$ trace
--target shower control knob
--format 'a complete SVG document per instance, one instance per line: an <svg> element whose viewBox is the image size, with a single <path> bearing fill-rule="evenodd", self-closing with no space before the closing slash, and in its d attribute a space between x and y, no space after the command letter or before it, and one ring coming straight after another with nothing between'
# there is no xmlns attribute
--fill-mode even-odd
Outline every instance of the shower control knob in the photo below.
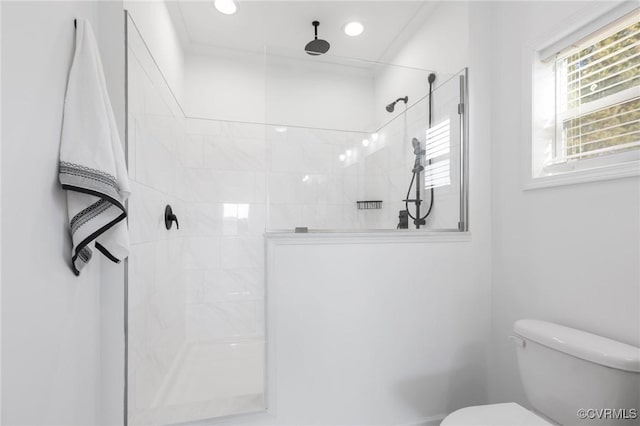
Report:
<svg viewBox="0 0 640 426"><path fill-rule="evenodd" d="M165 226L167 230L171 230L172 224L174 221L176 224L177 229L179 229L179 224L177 216L174 214L170 205L166 205L165 210L164 221L165 219Z"/></svg>

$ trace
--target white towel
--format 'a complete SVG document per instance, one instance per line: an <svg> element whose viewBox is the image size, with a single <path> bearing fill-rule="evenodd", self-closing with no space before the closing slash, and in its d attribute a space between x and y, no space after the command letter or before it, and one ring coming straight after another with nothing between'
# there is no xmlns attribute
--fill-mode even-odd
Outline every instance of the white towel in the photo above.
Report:
<svg viewBox="0 0 640 426"><path fill-rule="evenodd" d="M75 274L79 275L80 271L91 259L92 251L89 245L95 241L95 247L111 260L117 263L129 255L129 240L126 222L125 201L130 194L130 190L124 155L107 90L102 64L94 35L90 23L85 20L77 19L75 52L69 76L65 102L60 152L59 179L66 192L69 221L73 244L72 251L72 267Z"/></svg>

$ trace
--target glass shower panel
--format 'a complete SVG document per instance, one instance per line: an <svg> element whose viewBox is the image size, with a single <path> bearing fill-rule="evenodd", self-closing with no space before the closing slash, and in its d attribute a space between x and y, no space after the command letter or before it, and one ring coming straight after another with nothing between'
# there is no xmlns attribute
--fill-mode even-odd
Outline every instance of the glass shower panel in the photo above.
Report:
<svg viewBox="0 0 640 426"><path fill-rule="evenodd" d="M420 187L420 214L431 211L419 228L430 230L459 230L461 206L460 148L462 116L458 112L458 104L462 103L460 75L442 74L427 70L328 55L311 57L302 51L270 48L266 50L265 68L266 72L266 121L272 124L265 127L267 147L267 230L272 231L292 231L299 227L311 230L393 230L399 227L400 210L408 210L411 217L416 215L416 188ZM437 74L430 104L428 78L431 73ZM414 177L416 160L423 169ZM417 229L410 216L409 229ZM414 139L421 149L414 152ZM431 104L431 129L428 123Z"/></svg>
<svg viewBox="0 0 640 426"><path fill-rule="evenodd" d="M350 148L360 143L369 135L363 132L291 127L282 132L282 126L271 126L266 129L267 134L269 169L267 177L268 193L268 211L269 229L274 230L293 230L296 226L317 229L357 229L361 227L360 220L354 207L362 192L360 166L356 159L358 153Z"/></svg>
<svg viewBox="0 0 640 426"><path fill-rule="evenodd" d="M461 125L463 118L458 109L461 102L461 78L464 72L437 82L431 96L431 127L429 123L429 109L430 101L428 95L407 108L405 112L381 126L378 132L380 143L378 149L371 149L366 157L366 176L368 197L382 197L388 200L379 215L370 215L371 221L367 227L374 229L386 229L397 226L400 210L409 210L409 229L417 229L414 222L416 215L416 199L421 199L420 214L425 223L420 228L431 230L458 230L460 221L461 183ZM418 165L425 169L414 176L413 170ZM421 152L416 155L418 145Z"/></svg>
<svg viewBox="0 0 640 426"><path fill-rule="evenodd" d="M127 19L127 88L128 118L127 153L132 192L129 202L129 225L131 237L131 252L128 262L127 297L127 417L130 425L169 424L265 410L265 366L263 233L265 228L264 161L264 126L186 118L132 21ZM169 204L178 219L168 230L165 225L165 208Z"/></svg>

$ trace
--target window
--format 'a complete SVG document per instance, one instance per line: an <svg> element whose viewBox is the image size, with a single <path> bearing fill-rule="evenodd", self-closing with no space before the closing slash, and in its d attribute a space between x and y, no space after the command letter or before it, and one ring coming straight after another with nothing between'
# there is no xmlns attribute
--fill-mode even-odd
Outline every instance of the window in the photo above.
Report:
<svg viewBox="0 0 640 426"><path fill-rule="evenodd" d="M557 95L556 132L556 160L562 161L588 158L636 149L640 146L640 23L635 15L631 17L637 19L627 19L613 25L612 28L601 31L581 45L559 56L555 62Z"/></svg>
<svg viewBox="0 0 640 426"><path fill-rule="evenodd" d="M533 147L533 177L540 177L636 162L640 161L640 9L635 10L618 19L554 54L549 58L539 62L534 79L536 92L545 91L547 93L536 93L538 114L534 111L534 131L534 143L541 143L545 146ZM553 110L553 117L548 115Z"/></svg>

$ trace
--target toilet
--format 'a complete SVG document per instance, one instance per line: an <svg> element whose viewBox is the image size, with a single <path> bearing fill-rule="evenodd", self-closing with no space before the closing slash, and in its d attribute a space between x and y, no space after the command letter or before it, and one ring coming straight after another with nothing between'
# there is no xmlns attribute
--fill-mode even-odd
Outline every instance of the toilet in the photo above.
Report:
<svg viewBox="0 0 640 426"><path fill-rule="evenodd" d="M544 321L524 319L514 323L515 336L510 336L517 346L517 356L520 373L526 395L535 412L528 410L514 402L462 408L450 414L442 421L441 426L487 426L598 425L640 425L640 348L572 328ZM609 414L595 418L598 414L594 409L613 409ZM584 418L580 418L579 410L589 410Z"/></svg>

